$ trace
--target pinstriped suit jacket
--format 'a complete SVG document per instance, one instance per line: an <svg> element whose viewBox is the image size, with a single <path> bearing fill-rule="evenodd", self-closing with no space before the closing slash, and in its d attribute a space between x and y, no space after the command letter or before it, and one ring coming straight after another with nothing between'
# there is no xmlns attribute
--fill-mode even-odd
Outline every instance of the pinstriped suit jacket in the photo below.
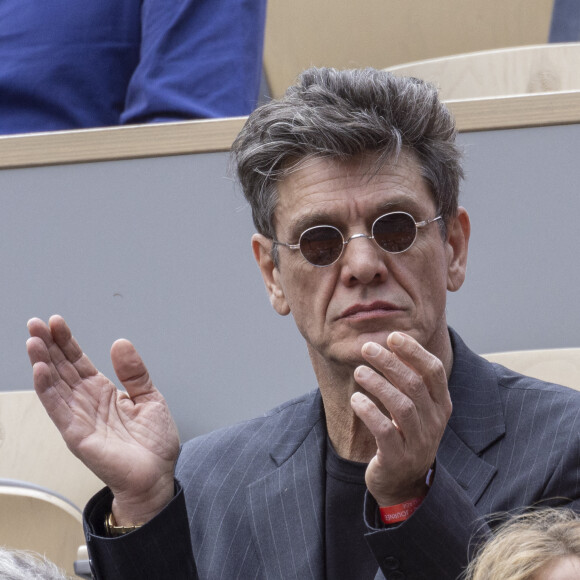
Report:
<svg viewBox="0 0 580 580"><path fill-rule="evenodd" d="M324 508L326 427L320 394L316 391L287 403L263 417L205 435L184 444L175 474L181 486L173 502L156 518L137 531L117 539L102 539L102 520L112 501L106 490L91 500L85 511L87 538L95 576L101 578L291 579L324 579ZM467 562L470 539L486 529L481 516L542 502L580 507L580 393L525 377L488 362L471 352L452 330L455 359L449 385L454 408L438 452L436 478L424 502L415 514L401 525L385 529L378 526L375 503L368 493L364 514L368 528L367 540L377 560L377 578L455 579Z"/></svg>

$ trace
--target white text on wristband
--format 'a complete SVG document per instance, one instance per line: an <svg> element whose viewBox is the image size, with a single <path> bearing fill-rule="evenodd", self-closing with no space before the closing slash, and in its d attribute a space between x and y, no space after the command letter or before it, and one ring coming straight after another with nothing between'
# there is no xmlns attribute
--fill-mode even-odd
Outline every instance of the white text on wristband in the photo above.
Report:
<svg viewBox="0 0 580 580"><path fill-rule="evenodd" d="M390 524L399 523L408 519L421 504L424 498L415 498L392 506L382 507L379 508L382 522L386 524Z"/></svg>

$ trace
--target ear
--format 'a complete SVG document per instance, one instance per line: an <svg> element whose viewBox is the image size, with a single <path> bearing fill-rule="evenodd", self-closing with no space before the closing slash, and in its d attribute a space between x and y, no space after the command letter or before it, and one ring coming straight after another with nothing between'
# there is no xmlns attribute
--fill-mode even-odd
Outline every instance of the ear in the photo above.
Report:
<svg viewBox="0 0 580 580"><path fill-rule="evenodd" d="M272 240L260 234L255 233L252 237L252 250L261 272L271 304L278 314L287 316L290 312L290 308L286 298L282 287L280 273L272 258Z"/></svg>
<svg viewBox="0 0 580 580"><path fill-rule="evenodd" d="M447 242L448 256L447 279L447 289L453 292L459 290L465 279L470 231L470 220L467 212L464 207L459 207L457 215L449 222L447 229Z"/></svg>

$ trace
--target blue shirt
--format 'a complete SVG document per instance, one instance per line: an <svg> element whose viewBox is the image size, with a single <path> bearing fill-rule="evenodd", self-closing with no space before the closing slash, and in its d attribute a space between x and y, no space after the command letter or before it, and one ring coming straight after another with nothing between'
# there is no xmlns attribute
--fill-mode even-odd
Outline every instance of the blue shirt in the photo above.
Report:
<svg viewBox="0 0 580 580"><path fill-rule="evenodd" d="M100 0L96 2L81 0L1 0L0 5L0 134L43 131L126 124L247 115L257 104L261 74L266 0Z"/></svg>

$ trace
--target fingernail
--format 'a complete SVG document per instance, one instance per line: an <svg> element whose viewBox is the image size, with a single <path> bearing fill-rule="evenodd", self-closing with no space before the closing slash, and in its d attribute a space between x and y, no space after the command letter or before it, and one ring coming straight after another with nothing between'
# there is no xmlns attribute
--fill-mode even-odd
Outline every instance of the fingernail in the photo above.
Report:
<svg viewBox="0 0 580 580"><path fill-rule="evenodd" d="M394 332L390 334L389 339L390 344L397 347L401 346L404 342L404 336L397 332Z"/></svg>
<svg viewBox="0 0 580 580"><path fill-rule="evenodd" d="M360 366L355 369L355 377L361 379L365 379L371 376L371 372L369 368L365 366Z"/></svg>
<svg viewBox="0 0 580 580"><path fill-rule="evenodd" d="M370 342L365 344L363 347L363 352L369 356L373 357L378 355L380 351L380 347L376 343Z"/></svg>
<svg viewBox="0 0 580 580"><path fill-rule="evenodd" d="M351 402L356 403L360 403L364 402L367 398L361 393L357 391L351 396Z"/></svg>

